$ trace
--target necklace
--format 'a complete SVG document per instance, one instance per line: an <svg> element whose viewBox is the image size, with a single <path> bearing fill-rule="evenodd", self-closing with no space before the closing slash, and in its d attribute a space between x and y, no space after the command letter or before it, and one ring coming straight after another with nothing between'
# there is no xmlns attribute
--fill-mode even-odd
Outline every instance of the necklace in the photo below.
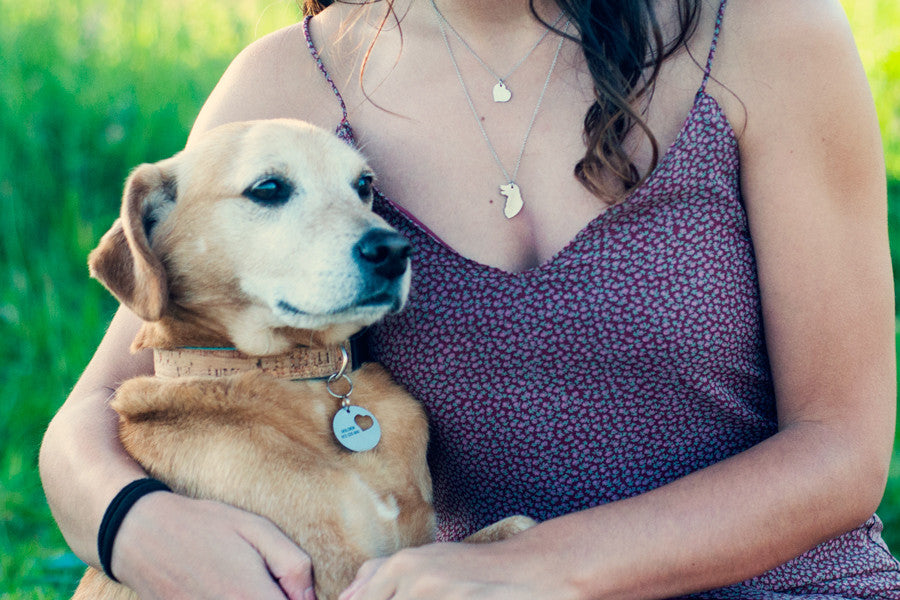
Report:
<svg viewBox="0 0 900 600"><path fill-rule="evenodd" d="M440 20L443 28L448 28L468 51L497 81L492 90L492 97L494 102L503 103L507 102L512 98L512 93L508 86L507 81L513 74L530 56L562 19L564 15L562 12L552 24L518 62L503 76L496 73L475 51L465 40L446 18L437 6L435 0L430 0L434 10Z"/></svg>
<svg viewBox="0 0 900 600"><path fill-rule="evenodd" d="M520 188L515 181L518 173L527 143L559 57L565 37L561 36L553 60L551 64L521 145L514 169L511 175L506 169L499 157L486 131L465 83L449 42L443 19L439 18L438 23L444 42L470 109L492 156L507 182L499 186L500 194L506 198L504 206L504 214L507 219L511 219L519 213L524 205ZM564 33L569 25L568 20L562 29ZM440 13L432 0L436 13L440 18Z"/></svg>

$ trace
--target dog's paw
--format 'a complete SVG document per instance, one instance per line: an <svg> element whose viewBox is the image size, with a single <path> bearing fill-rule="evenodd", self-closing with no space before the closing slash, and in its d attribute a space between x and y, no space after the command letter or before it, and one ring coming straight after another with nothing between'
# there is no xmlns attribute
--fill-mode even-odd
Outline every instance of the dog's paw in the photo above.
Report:
<svg viewBox="0 0 900 600"><path fill-rule="evenodd" d="M515 515L492 524L467 537L463 541L467 543L485 543L505 540L537 524L535 520L523 515Z"/></svg>

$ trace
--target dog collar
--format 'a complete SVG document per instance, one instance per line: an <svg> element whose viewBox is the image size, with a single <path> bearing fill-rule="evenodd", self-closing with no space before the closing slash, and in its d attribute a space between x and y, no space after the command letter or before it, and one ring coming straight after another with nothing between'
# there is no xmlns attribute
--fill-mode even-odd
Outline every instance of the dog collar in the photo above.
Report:
<svg viewBox="0 0 900 600"><path fill-rule="evenodd" d="M363 407L351 404L350 396L353 391L353 383L347 372L347 367L356 370L364 352L358 350L360 336L355 336L346 343L336 346L317 348L297 347L284 354L264 357L248 356L233 348L200 348L154 349L154 363L156 376L170 378L193 376L218 377L247 372L264 372L276 378L294 380L325 379L327 393L342 402L332 420L332 429L336 439L343 447L354 452L361 452L373 449L381 439L381 427L374 415ZM331 386L340 380L346 384L345 390L337 391ZM358 417L370 420L370 426L360 425Z"/></svg>
<svg viewBox="0 0 900 600"><path fill-rule="evenodd" d="M281 379L311 379L328 378L339 371L345 359L342 353L342 345L315 348L297 347L283 354L259 357L249 356L233 348L202 348L154 349L154 363L156 375L161 377L210 376L219 377L245 372L260 371ZM343 346L352 360L352 344L348 344Z"/></svg>

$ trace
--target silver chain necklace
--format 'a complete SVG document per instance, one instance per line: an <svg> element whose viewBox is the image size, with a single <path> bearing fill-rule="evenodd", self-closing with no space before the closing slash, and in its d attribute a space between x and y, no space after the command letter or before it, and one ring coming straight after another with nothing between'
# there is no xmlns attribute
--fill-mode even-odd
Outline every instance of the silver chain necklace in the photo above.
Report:
<svg viewBox="0 0 900 600"><path fill-rule="evenodd" d="M468 51L497 81L492 90L492 95L494 102L503 103L507 102L511 99L512 95L508 85L508 80L528 58L544 40L551 31L562 19L565 14L561 12L550 28L546 29L537 41L515 65L503 76L496 73L477 53L445 17L438 7L435 0L430 0L433 8L441 23L453 33L458 40Z"/></svg>
<svg viewBox="0 0 900 600"><path fill-rule="evenodd" d="M561 36L556 51L522 142L512 175L507 170L500 159L488 135L465 83L449 42L444 23L433 0L431 0L438 17L438 23L446 48L471 111L492 156L507 182L499 186L500 194L506 198L504 206L504 214L507 219L511 219L519 213L524 205L520 188L515 181L518 173L527 143L559 57L565 38ZM563 34L568 29L568 20L563 27Z"/></svg>

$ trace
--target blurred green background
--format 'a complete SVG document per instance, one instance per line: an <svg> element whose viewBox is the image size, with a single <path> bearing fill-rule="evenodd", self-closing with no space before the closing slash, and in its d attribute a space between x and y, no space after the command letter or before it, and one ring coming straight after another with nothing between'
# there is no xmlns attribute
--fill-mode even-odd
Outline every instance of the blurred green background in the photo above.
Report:
<svg viewBox="0 0 900 600"><path fill-rule="evenodd" d="M83 568L66 547L48 512L37 475L37 453L43 429L87 363L115 308L115 301L97 284L87 279L85 257L117 214L122 182L131 167L141 162L159 160L179 150L202 103L231 58L251 40L298 19L298 9L291 0L191 0L68 0L0 0L0 279L0 512L0 599L68 597ZM887 155L895 277L900 266L900 48L900 7L895 0L844 0L878 104ZM900 460L896 460L880 513L887 523L886 537L893 548L900 549Z"/></svg>

